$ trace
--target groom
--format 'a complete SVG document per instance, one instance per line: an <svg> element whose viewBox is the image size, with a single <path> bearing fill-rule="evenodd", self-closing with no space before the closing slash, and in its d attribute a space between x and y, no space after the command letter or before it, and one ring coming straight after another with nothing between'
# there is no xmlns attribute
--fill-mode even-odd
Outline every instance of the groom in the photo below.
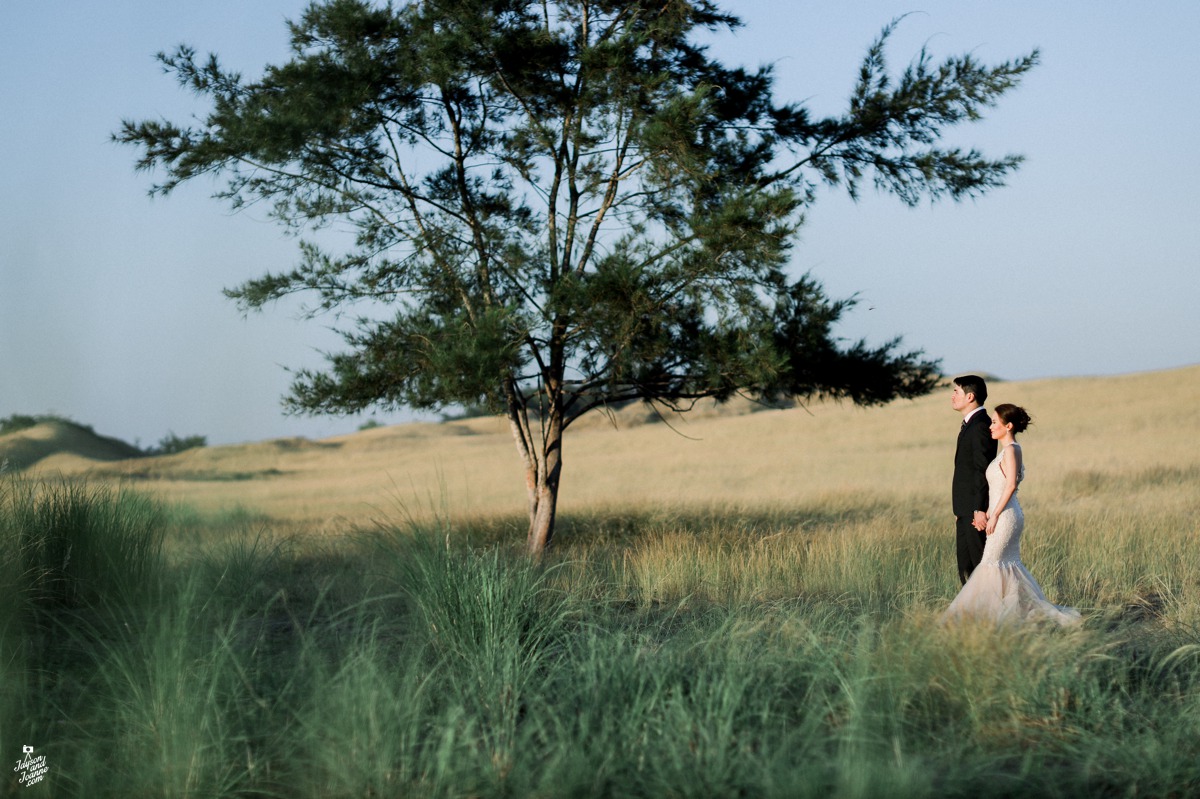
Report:
<svg viewBox="0 0 1200 799"><path fill-rule="evenodd" d="M983 405L988 394L984 378L972 374L954 378L951 406L964 416L957 441L952 488L952 504L956 522L957 556L960 581L964 584L981 559L986 539L985 531L988 502L988 489L985 470L996 454L997 444L990 434L990 419Z"/></svg>

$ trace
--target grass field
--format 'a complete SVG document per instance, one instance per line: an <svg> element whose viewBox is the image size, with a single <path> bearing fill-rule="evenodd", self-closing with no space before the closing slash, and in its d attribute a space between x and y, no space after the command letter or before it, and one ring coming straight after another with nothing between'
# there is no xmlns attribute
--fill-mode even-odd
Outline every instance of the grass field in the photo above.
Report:
<svg viewBox="0 0 1200 799"><path fill-rule="evenodd" d="M947 494L956 417L942 395L866 411L837 405L736 415L707 414L672 424L596 423L568 432L561 527L554 551L539 565L521 558L523 488L507 429L490 419L376 430L323 442L267 442L106 464L62 455L0 483L0 752L17 762L25 744L47 758L44 782L24 788L11 773L5 790L19 796L560 797L1188 796L1200 793L1200 574L1195 520L1200 509L1200 422L1185 411L1200 391L1200 367L1120 377L994 384L991 401L1026 404L1036 422L1023 440L1027 457L1025 561L1053 600L1082 608L1087 620L1080 630L942 628L935 619L957 590Z"/></svg>

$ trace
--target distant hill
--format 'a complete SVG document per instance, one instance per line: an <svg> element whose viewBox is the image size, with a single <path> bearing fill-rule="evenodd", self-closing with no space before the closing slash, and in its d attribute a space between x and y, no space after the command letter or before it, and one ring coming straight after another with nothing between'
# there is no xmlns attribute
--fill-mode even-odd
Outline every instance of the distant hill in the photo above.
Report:
<svg viewBox="0 0 1200 799"><path fill-rule="evenodd" d="M7 463L7 468L13 470L26 469L52 457L62 455L73 456L90 461L113 461L141 457L145 455L138 448L117 439L99 435L89 428L64 420L47 420L26 428L0 436L0 463Z"/></svg>
<svg viewBox="0 0 1200 799"><path fill-rule="evenodd" d="M708 507L718 505L751 509L842 502L852 506L871 497L945 503L957 423L945 388L925 397L864 409L847 402L819 402L758 412L763 407L739 398L723 406L703 405L683 416L664 412L665 422L641 403L585 418L568 431L561 511L566 515L600 507ZM134 447L70 424L44 424L0 437L0 460L34 475L120 482L209 514L241 509L272 518L302 523L306 529L337 532L410 518L512 516L518 528L526 497L522 468L508 423L500 417L479 417L435 423L411 423L370 429L315 441L296 438L190 449L177 454L146 457ZM1200 418L1178 412L1179 399L1200 393L1200 365L1176 369L1123 375L992 382L991 403L1012 402L1029 408L1035 424L1023 438L1038 479L1022 489L1033 508L1041 496L1104 498L1103 485L1161 474L1176 475L1181 486L1161 501L1196 503Z"/></svg>
<svg viewBox="0 0 1200 799"><path fill-rule="evenodd" d="M271 453L321 449L320 443L298 438L216 448L207 456L192 451L190 458L154 457L154 466L136 467L133 473L123 468L116 472L102 467L109 462L160 456L165 453L146 452L118 439L99 435L90 427L57 417L20 417L28 426L0 435L0 463L7 463L7 469L15 471L35 467L40 471L74 474L144 474L148 469L161 476L198 469L207 469L233 451L247 455L259 451ZM481 416L434 423L412 423L387 429L386 440L396 440L477 434L483 431L508 433L508 427L501 417ZM575 424L572 429L627 428L664 421L670 423L678 420L679 416L666 409L657 410L640 402L626 404L608 413L597 411ZM700 401L688 415L691 420L713 416L737 416L775 407L737 397L721 405L708 400ZM364 444L380 439L380 434L373 429L335 438L329 446L340 446L346 441L356 439Z"/></svg>

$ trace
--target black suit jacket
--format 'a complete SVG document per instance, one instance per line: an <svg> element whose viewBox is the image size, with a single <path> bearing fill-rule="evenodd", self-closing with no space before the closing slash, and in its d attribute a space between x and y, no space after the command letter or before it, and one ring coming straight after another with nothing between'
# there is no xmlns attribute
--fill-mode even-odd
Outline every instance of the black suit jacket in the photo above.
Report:
<svg viewBox="0 0 1200 799"><path fill-rule="evenodd" d="M959 434L955 457L952 490L953 513L957 517L971 517L976 510L988 511L988 488L985 474L986 468L996 455L997 443L990 435L990 418L986 410L982 409L973 415Z"/></svg>

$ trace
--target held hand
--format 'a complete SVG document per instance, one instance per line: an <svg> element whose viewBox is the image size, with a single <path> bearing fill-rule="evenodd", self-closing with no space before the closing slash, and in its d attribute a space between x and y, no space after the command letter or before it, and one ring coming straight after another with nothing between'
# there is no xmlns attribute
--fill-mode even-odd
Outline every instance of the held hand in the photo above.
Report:
<svg viewBox="0 0 1200 799"><path fill-rule="evenodd" d="M995 531L997 519L995 516L990 516L987 520L985 528L985 534L988 536L992 535Z"/></svg>
<svg viewBox="0 0 1200 799"><path fill-rule="evenodd" d="M986 512L980 511L975 511L972 524L974 528L980 531L985 531L988 521Z"/></svg>

